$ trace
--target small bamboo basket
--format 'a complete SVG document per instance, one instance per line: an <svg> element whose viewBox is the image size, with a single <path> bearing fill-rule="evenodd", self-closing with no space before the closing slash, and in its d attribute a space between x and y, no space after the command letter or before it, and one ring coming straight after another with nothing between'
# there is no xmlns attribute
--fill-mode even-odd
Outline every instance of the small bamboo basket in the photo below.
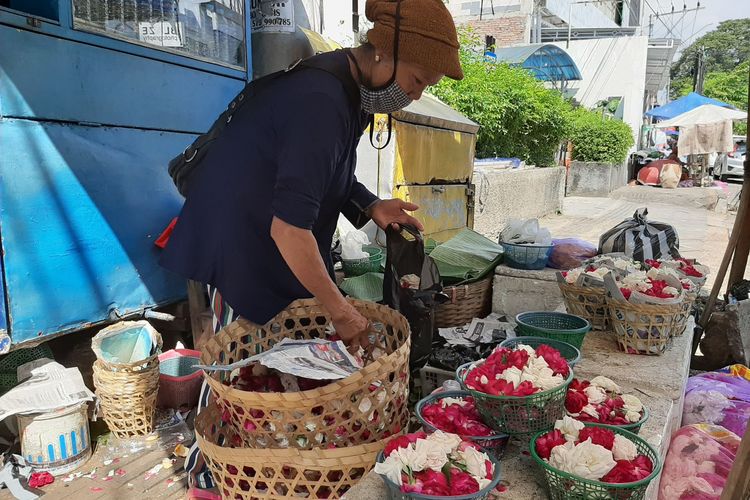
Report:
<svg viewBox="0 0 750 500"><path fill-rule="evenodd" d="M697 298L697 294L686 294L683 302L682 303L682 310L675 320L675 327L673 332L673 336L682 336L686 330L688 322L692 312L693 307Z"/></svg>
<svg viewBox="0 0 750 500"><path fill-rule="evenodd" d="M222 419L232 423L246 446L253 448L293 448L308 449L330 445L358 444L377 441L406 429L409 418L408 405L410 330L406 318L390 308L370 302L350 300L360 313L372 322L375 331L364 357L365 367L346 378L315 389L284 393L270 393L239 390L228 385L231 376L226 372L214 372L205 377L223 411ZM297 300L263 327L242 319L235 321L219 332L204 345L201 360L204 365L233 363L269 349L284 338L304 339L325 338L330 316L315 299Z"/></svg>
<svg viewBox="0 0 750 500"><path fill-rule="evenodd" d="M293 448L282 449L274 448L260 449L242 448L242 438L232 426L221 422L219 408L212 404L197 416L195 422L196 437L200 449L223 499L250 498L256 499L279 498L340 498L373 468L378 454L385 446L385 440L345 448L301 450Z"/></svg>
<svg viewBox="0 0 750 500"><path fill-rule="evenodd" d="M93 378L97 396L103 417L112 433L119 438L126 438L150 434L153 430L160 375L158 354L162 346L161 336L157 333L158 347L155 353L146 359L132 364L122 364L110 363L97 359L93 365Z"/></svg>
<svg viewBox="0 0 750 500"><path fill-rule="evenodd" d="M450 301L438 306L435 313L435 328L447 328L466 325L476 318L485 318L491 311L492 289L494 273L489 276L474 282L461 285L444 287L443 292L450 297Z"/></svg>
<svg viewBox="0 0 750 500"><path fill-rule="evenodd" d="M601 331L607 331L610 327L610 317L609 310L606 303L606 295L604 287L580 287L572 284L564 283L558 283L568 313L581 317L589 321L592 330Z"/></svg>
<svg viewBox="0 0 750 500"><path fill-rule="evenodd" d="M616 335L619 349L630 354L661 355L670 346L673 337L680 326L681 319L684 314L684 301L676 304L665 305L647 304L635 304L627 302L608 300L608 306L613 329ZM681 328L684 332L684 321Z"/></svg>

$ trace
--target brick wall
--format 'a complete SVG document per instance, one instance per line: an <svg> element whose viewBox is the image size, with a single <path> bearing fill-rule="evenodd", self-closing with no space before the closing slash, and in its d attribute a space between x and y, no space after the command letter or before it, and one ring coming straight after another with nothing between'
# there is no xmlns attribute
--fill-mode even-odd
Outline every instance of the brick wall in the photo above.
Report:
<svg viewBox="0 0 750 500"><path fill-rule="evenodd" d="M481 20L475 19L465 23L470 26L483 37L486 35L495 36L497 48L529 43L528 16L502 16L504 17L485 18Z"/></svg>

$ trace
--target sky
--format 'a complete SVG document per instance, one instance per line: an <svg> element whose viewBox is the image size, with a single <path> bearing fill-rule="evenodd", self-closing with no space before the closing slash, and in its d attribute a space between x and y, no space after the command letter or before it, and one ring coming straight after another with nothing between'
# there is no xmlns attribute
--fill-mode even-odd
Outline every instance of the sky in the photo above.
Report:
<svg viewBox="0 0 750 500"><path fill-rule="evenodd" d="M683 41L681 48L686 47L702 35L716 28L719 22L730 19L750 18L750 0L700 0L700 6L705 8L696 12L689 12L683 16L681 12L684 4L689 9L696 7L698 0L644 0L645 19L644 24L648 25L648 16L655 10L662 12L670 12L673 4L678 14L663 17L664 24L654 18L654 37L671 37L678 38ZM671 34L667 28L671 29Z"/></svg>

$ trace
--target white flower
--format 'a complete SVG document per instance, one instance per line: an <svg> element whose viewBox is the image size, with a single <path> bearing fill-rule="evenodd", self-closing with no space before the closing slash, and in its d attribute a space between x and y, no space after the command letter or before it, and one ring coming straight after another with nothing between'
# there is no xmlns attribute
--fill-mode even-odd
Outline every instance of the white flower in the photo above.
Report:
<svg viewBox="0 0 750 500"><path fill-rule="evenodd" d="M480 378L480 383L483 384L487 384L489 382L488 378L484 375L483 374Z"/></svg>
<svg viewBox="0 0 750 500"><path fill-rule="evenodd" d="M576 441L578 438L580 430L586 426L582 423L566 415L562 419L555 422L554 428L559 430L564 434L566 441Z"/></svg>
<svg viewBox="0 0 750 500"><path fill-rule="evenodd" d="M488 458L486 454L477 450L472 447L468 447L463 451L458 453L464 463L466 464L467 470L471 475L477 478L484 478L486 475L486 465L485 463Z"/></svg>
<svg viewBox="0 0 750 500"><path fill-rule="evenodd" d="M458 447L462 440L460 437L454 434L448 433L438 430L427 436L426 440L432 444L441 446L445 454L450 454Z"/></svg>
<svg viewBox="0 0 750 500"><path fill-rule="evenodd" d="M632 290L644 292L650 288L650 285L647 281L647 273L642 271L636 271L623 278L622 283L622 287Z"/></svg>
<svg viewBox="0 0 750 500"><path fill-rule="evenodd" d="M479 485L479 489L481 490L487 487L492 481L488 479L483 478L479 478L477 481Z"/></svg>
<svg viewBox="0 0 750 500"><path fill-rule="evenodd" d="M586 404L581 411L581 413L586 413L586 414L598 419L599 415L595 407L591 404Z"/></svg>
<svg viewBox="0 0 750 500"><path fill-rule="evenodd" d="M565 277L565 281L569 284L576 284L579 278L583 271L583 269L581 268L578 268L568 271Z"/></svg>
<svg viewBox="0 0 750 500"><path fill-rule="evenodd" d="M621 391L620 386L612 380L606 377L602 376L596 376L589 382L593 385L600 387L606 391L611 392L620 393Z"/></svg>
<svg viewBox="0 0 750 500"><path fill-rule="evenodd" d="M411 469L412 471L417 472L425 470L427 461L427 451L424 446L417 449L415 443L405 448L399 448L391 452L388 458L394 457L401 461L402 465Z"/></svg>
<svg viewBox="0 0 750 500"><path fill-rule="evenodd" d="M629 422L633 423L638 422L641 418L641 414L638 412L631 411L627 411L625 417L625 419Z"/></svg>
<svg viewBox="0 0 750 500"><path fill-rule="evenodd" d="M442 407L445 408L450 406L454 404L456 404L463 407L468 403L462 398L455 398L447 397L440 400L441 402Z"/></svg>
<svg viewBox="0 0 750 500"><path fill-rule="evenodd" d="M653 279L657 279L660 273L660 269L655 267L650 269L647 273L647 277Z"/></svg>
<svg viewBox="0 0 750 500"><path fill-rule="evenodd" d="M633 442L620 434L615 434L614 444L613 446L612 453L615 460L632 460L636 458L638 454L637 448Z"/></svg>
<svg viewBox="0 0 750 500"><path fill-rule="evenodd" d="M624 404L624 408L626 411L639 413L643 410L643 406L640 400L636 397L632 395L626 394L621 396Z"/></svg>
<svg viewBox="0 0 750 500"><path fill-rule="evenodd" d="M438 442L431 442L425 439L418 439L415 444L415 450L419 457L423 455L426 457L423 465L425 469L431 469L439 472L448 461L448 454L443 444Z"/></svg>
<svg viewBox="0 0 750 500"><path fill-rule="evenodd" d="M521 350L526 352L529 354L530 360L533 358L537 357L534 348L528 345L523 344L519 344L521 345L516 346L515 350Z"/></svg>
<svg viewBox="0 0 750 500"><path fill-rule="evenodd" d="M528 365L523 370L520 380L520 382L529 381L534 385L544 391L560 386L565 381L561 375L554 375L554 373L542 357L530 358Z"/></svg>
<svg viewBox="0 0 750 500"><path fill-rule="evenodd" d="M584 389L584 393L585 393L590 403L596 405L606 401L607 395L604 389L595 385L590 385Z"/></svg>
<svg viewBox="0 0 750 500"><path fill-rule="evenodd" d="M590 438L585 441L577 445L568 441L564 445L553 448L551 454L549 461L550 465L565 472L587 479L594 480L598 480L609 472L616 464L613 458L612 452L599 445L593 444Z"/></svg>
<svg viewBox="0 0 750 500"><path fill-rule="evenodd" d="M724 420L724 410L732 406L731 401L721 393L717 391L710 391L700 392L694 391L686 394L684 405L684 424L704 423L719 424Z"/></svg>
<svg viewBox="0 0 750 500"><path fill-rule="evenodd" d="M515 367L516 366L511 366L503 371L500 375L500 378L508 382L513 384L514 387L518 387L521 382L522 378L522 371Z"/></svg>
<svg viewBox="0 0 750 500"><path fill-rule="evenodd" d="M612 262L614 267L619 270L625 271L626 270L633 265L633 262L629 260L619 258L615 258Z"/></svg>
<svg viewBox="0 0 750 500"><path fill-rule="evenodd" d="M384 461L376 463L374 469L375 472L386 477L394 483L400 486L402 483L402 471L403 465L400 459L392 454L388 457L386 457Z"/></svg>
<svg viewBox="0 0 750 500"><path fill-rule="evenodd" d="M677 297L680 295L680 291L676 288L669 286L668 286L663 289L663 293L669 295L673 297Z"/></svg>

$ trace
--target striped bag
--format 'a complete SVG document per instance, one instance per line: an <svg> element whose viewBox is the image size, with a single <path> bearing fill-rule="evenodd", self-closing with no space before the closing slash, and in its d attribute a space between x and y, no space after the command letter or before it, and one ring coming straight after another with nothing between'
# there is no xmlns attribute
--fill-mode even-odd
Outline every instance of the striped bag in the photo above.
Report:
<svg viewBox="0 0 750 500"><path fill-rule="evenodd" d="M674 227L666 223L647 221L646 217L648 213L647 208L641 208L636 211L632 218L627 219L603 234L600 238L598 250L600 254L622 252L637 261L643 261L647 259L672 258L679 258L679 237Z"/></svg>

